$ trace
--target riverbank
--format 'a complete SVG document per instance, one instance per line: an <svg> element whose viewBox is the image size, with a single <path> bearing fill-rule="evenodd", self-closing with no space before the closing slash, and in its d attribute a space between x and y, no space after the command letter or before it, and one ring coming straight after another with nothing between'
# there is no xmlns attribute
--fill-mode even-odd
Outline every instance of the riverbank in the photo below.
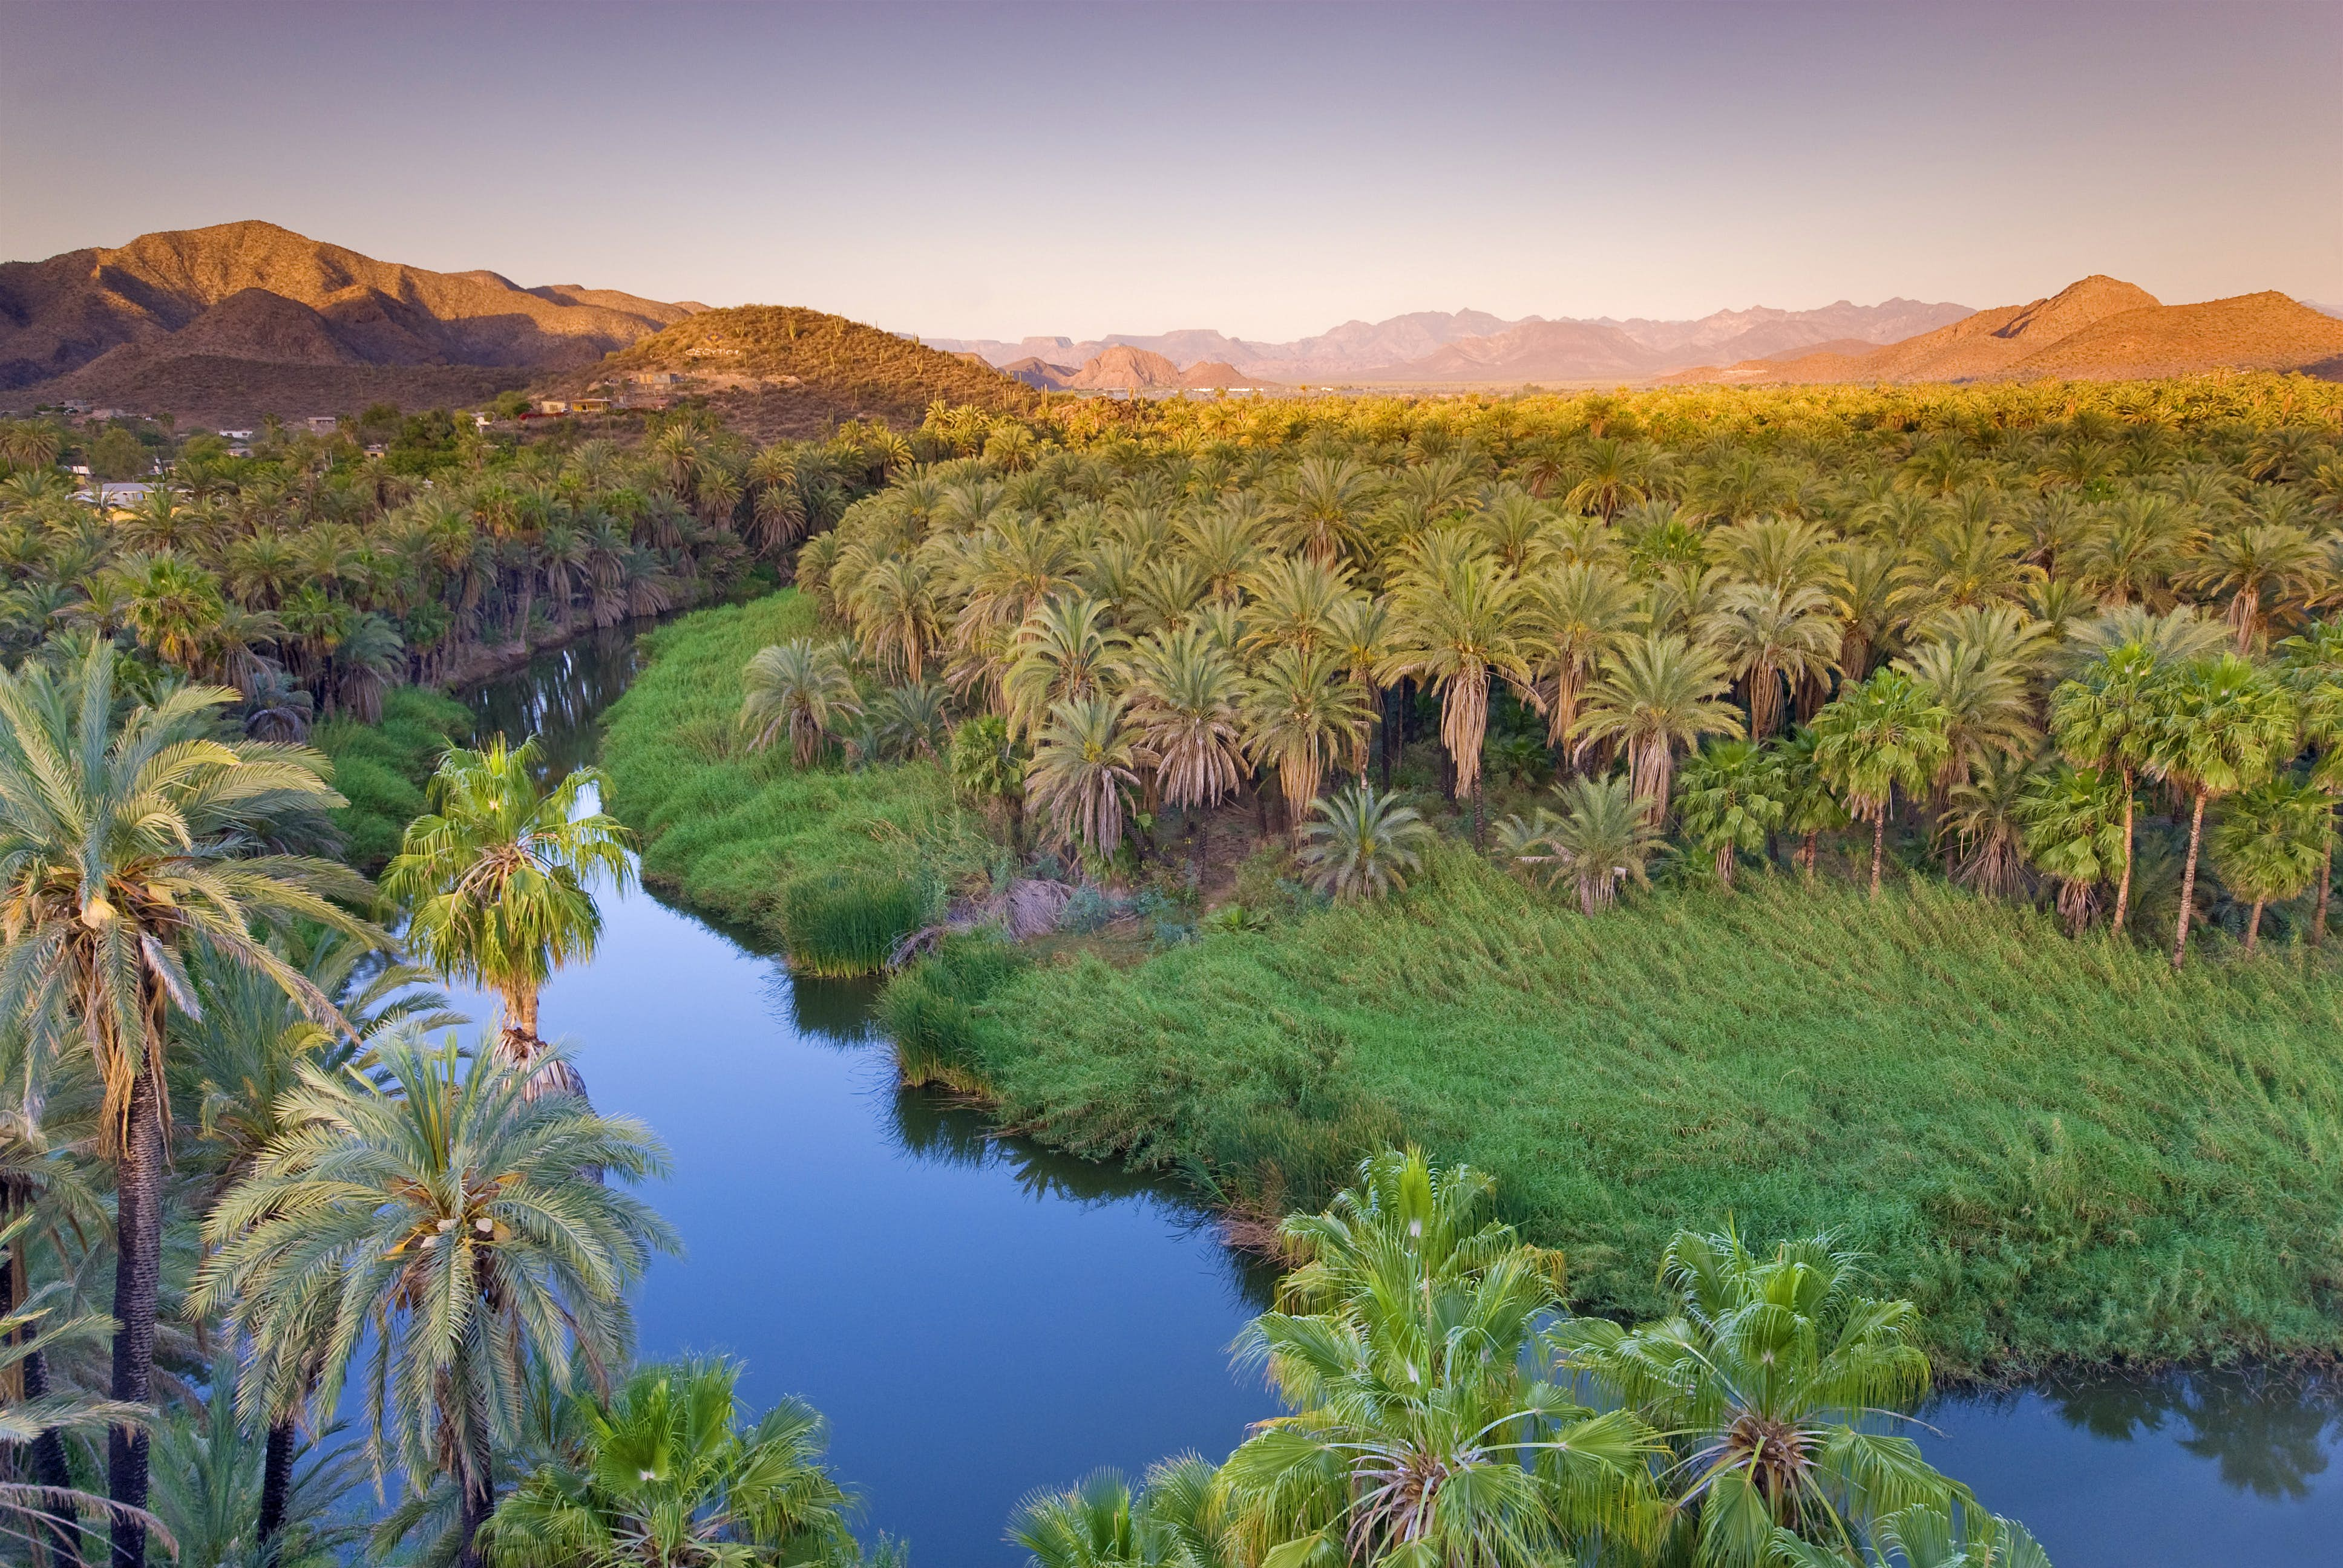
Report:
<svg viewBox="0 0 2343 1568"><path fill-rule="evenodd" d="M647 668L610 711L603 757L611 809L642 836L644 879L788 956L800 971L830 976L873 972L882 965L896 938L932 918L953 882L983 870L993 851L978 821L956 804L941 766L922 761L862 769L797 769L785 745L754 752L739 726L742 666L759 648L819 632L815 607L793 589L700 612L645 635L640 645Z"/></svg>
<svg viewBox="0 0 2343 1568"><path fill-rule="evenodd" d="M385 697L380 722L370 725L342 716L317 725L312 742L333 761L333 786L350 802L332 814L343 839L343 858L367 875L376 875L398 849L407 825L427 809L424 787L446 749L470 740L473 717L463 703L434 690L410 686L393 689Z"/></svg>
<svg viewBox="0 0 2343 1568"><path fill-rule="evenodd" d="M1916 1300L1946 1369L1970 1377L2061 1364L2331 1356L2343 1343L2335 1312L2343 1188L2343 985L2292 959L2171 971L2156 955L2108 940L2067 940L2046 917L1918 882L1870 904L1858 890L1755 878L1737 895L1687 890L1647 897L1593 920L1451 849L1403 896L1206 939L1122 970L1094 960L1039 964L973 938L894 982L882 1008L918 1072L988 1094L1007 1123L1084 1155L1195 1172L1234 1201L1282 1208L1312 1205L1362 1148L1401 1138L1495 1174L1507 1211L1534 1241L1565 1250L1581 1307L1636 1314L1657 1308L1646 1261L1676 1226L1731 1221L1754 1239L1828 1231L1871 1255L1890 1292Z"/></svg>
<svg viewBox="0 0 2343 1568"><path fill-rule="evenodd" d="M1857 888L1757 874L1738 893L1674 888L1590 920L1452 844L1406 893L1385 902L1300 913L1149 954L1053 940L1046 955L972 935L890 982L882 1006L910 1078L985 1098L1004 1123L1081 1156L1182 1174L1233 1211L1262 1216L1317 1205L1368 1149L1404 1140L1490 1170L1526 1234L1567 1251L1581 1306L1631 1314L1657 1310L1646 1261L1678 1225L1735 1222L1753 1238L1833 1230L1926 1311L1936 1353L1958 1376L2010 1375L2049 1365L2328 1357L2343 1346L2335 1310L2343 1273L2343 985L2303 949L2172 973L2158 954L2102 937L2069 940L2052 917L1917 879L1871 905ZM820 947L805 914L825 891L867 910L890 890L927 910L991 848L932 765L798 772L782 751L747 752L736 727L739 667L757 647L817 630L812 606L791 593L691 616L647 638L649 667L614 709L604 755L614 809L644 835L646 879L813 971L875 958Z"/></svg>

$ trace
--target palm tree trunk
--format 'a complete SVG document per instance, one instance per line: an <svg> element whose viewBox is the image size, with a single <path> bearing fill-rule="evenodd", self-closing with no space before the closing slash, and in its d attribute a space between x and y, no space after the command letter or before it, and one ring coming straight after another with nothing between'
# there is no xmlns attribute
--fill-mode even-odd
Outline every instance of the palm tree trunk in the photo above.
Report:
<svg viewBox="0 0 2343 1568"><path fill-rule="evenodd" d="M1875 839L1870 876L1869 897L1875 902L1881 891L1885 826L1887 811L1884 803L1875 818Z"/></svg>
<svg viewBox="0 0 2343 1568"><path fill-rule="evenodd" d="M1805 834L1798 857L1805 881L1811 882L1815 873L1818 853L1819 830L1810 830Z"/></svg>
<svg viewBox="0 0 2343 1568"><path fill-rule="evenodd" d="M118 1325L113 1342L110 1397L139 1405L150 1403L159 1281L162 1191L165 1157L162 1102L156 1077L156 1042L150 1040L147 1057L134 1081L117 1165L117 1262L113 1312ZM108 1432L108 1496L114 1503L143 1511L148 1502L148 1433L116 1424ZM136 1514L116 1512L111 1524L112 1568L146 1568L146 1528Z"/></svg>
<svg viewBox="0 0 2343 1568"><path fill-rule="evenodd" d="M2256 900L2252 907L2245 951L2249 957L2258 948L2258 930L2265 907L2265 900Z"/></svg>
<svg viewBox="0 0 2343 1568"><path fill-rule="evenodd" d="M256 1533L264 1568L273 1568L277 1555L275 1539L283 1527L289 1496L296 1432L291 1417L272 1422L267 1432Z"/></svg>
<svg viewBox="0 0 2343 1568"><path fill-rule="evenodd" d="M1734 885L1734 877L1737 857L1735 846L1728 842L1716 850L1715 856L1715 867L1721 884L1725 890L1730 890Z"/></svg>
<svg viewBox="0 0 2343 1568"><path fill-rule="evenodd" d="M2133 870L2134 843L2134 781L2129 769L2124 769L2123 779L2126 792L2123 841L2123 860L2112 926L2113 930L2119 934L2124 930L2127 917L2128 897Z"/></svg>
<svg viewBox="0 0 2343 1568"><path fill-rule="evenodd" d="M2172 965L2177 971L2183 965L2193 910L2194 887L2201 839L2201 829L2207 803L2207 793L2200 789L2196 794L2192 815L2191 833L2185 867Z"/></svg>
<svg viewBox="0 0 2343 1568"><path fill-rule="evenodd" d="M2321 870L2318 886L2311 940L2314 946L2323 945L2326 932L2333 872L2334 831L2332 811L2330 807L2329 828L2324 842Z"/></svg>
<svg viewBox="0 0 2343 1568"><path fill-rule="evenodd" d="M72 1485L60 1434L52 1428L40 1430L31 1444L34 1483L61 1490ZM6 1263L0 1266L0 1319L10 1315L25 1293L18 1285L28 1282L21 1240L11 1248ZM50 1562L63 1568L78 1568L78 1532L68 1533L68 1527L52 1519L40 1528L39 1538L48 1550ZM21 1388L12 1392L15 1398L30 1401L44 1398L50 1392L45 1352L35 1350L25 1353L18 1366ZM14 1180L0 1180L0 1226L13 1219L21 1208L29 1206L29 1197ZM34 1329L26 1328L22 1333L30 1339Z"/></svg>

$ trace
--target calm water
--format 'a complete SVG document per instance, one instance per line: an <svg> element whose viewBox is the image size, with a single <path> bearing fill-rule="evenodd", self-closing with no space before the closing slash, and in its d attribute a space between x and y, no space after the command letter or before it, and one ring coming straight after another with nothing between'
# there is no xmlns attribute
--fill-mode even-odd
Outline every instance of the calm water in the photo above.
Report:
<svg viewBox="0 0 2343 1568"><path fill-rule="evenodd" d="M542 1001L544 1033L575 1041L597 1106L647 1120L675 1151L675 1175L648 1194L686 1238L687 1256L656 1265L639 1302L643 1355L722 1351L744 1359L751 1400L801 1393L830 1416L837 1469L866 1494L868 1526L909 1538L922 1568L1018 1563L1001 1532L1018 1497L1109 1463L1131 1470L1187 1447L1218 1458L1274 1404L1257 1382L1231 1372L1225 1348L1264 1299L1266 1280L1220 1244L1203 1216L1175 1191L987 1133L972 1111L898 1089L887 1044L868 1024L866 988L793 980L781 964L639 891L608 903L602 950L592 967L558 976ZM1920 1437L1932 1458L1975 1486L1989 1507L2027 1521L2061 1568L2182 1568L2343 1562L2343 1482L2332 1471L2343 1441L2343 1399L2334 1388L2236 1373L2031 1388L1993 1398L1939 1401ZM552 655L478 695L476 708L510 733L541 728L558 763L591 759L595 718L631 672L627 641L614 638Z"/></svg>

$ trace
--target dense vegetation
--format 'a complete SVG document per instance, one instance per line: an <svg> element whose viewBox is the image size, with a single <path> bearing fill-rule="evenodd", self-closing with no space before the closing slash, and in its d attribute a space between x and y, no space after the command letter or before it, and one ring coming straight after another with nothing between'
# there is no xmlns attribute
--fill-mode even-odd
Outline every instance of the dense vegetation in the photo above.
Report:
<svg viewBox="0 0 2343 1568"><path fill-rule="evenodd" d="M1362 1150L1402 1136L1500 1172L1525 1233L1577 1255L1583 1300L1624 1311L1654 1305L1640 1265L1683 1214L1730 1211L1778 1234L1843 1226L1930 1315L1940 1351L1970 1371L2074 1359L2331 1351L2337 990L2324 954L2343 650L2322 614L2343 587L2334 390L2276 377L2103 388L1653 394L1629 398L1081 406L1052 422L961 422L962 459L910 469L800 549L797 580L825 613L777 609L763 653L743 620L678 628L638 692L671 721L613 734L613 768L658 767L652 836L733 913L822 862L940 881L935 896L862 910L865 929L981 924L1014 876L1082 875L1057 938L1039 951L955 936L888 992L907 1069L995 1096L1008 1119L1084 1152L1185 1169L1240 1205L1315 1203ZM990 857L930 830L830 837L823 827L907 787L943 812L925 749L995 829ZM706 688L739 659L738 724Z"/></svg>

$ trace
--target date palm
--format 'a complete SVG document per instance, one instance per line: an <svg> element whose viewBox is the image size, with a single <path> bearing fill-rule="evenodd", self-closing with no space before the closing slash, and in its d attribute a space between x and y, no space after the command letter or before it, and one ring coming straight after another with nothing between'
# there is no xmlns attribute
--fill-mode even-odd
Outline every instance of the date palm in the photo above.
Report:
<svg viewBox="0 0 2343 1568"><path fill-rule="evenodd" d="M843 1563L859 1560L847 1521L853 1501L821 1464L827 1428L820 1414L799 1400L785 1400L751 1421L745 1418L737 1392L739 1364L706 1360L640 1368L607 1398L573 1393L576 1448L538 1466L500 1502L480 1534L481 1555L495 1568L712 1568L766 1562Z"/></svg>
<svg viewBox="0 0 2343 1568"><path fill-rule="evenodd" d="M2278 670L2299 701L2304 736L2314 753L2308 779L2327 796L2330 807L2321 842L2321 869L2317 878L2312 938L2313 944L2324 943L2333 880L2334 806L2343 796L2343 620L2329 619L2314 625L2280 646Z"/></svg>
<svg viewBox="0 0 2343 1568"><path fill-rule="evenodd" d="M1939 803L1991 759L2020 756L2033 749L2036 736L2021 666L2011 658L1996 658L1986 645L1963 640L1926 642L1895 662L1895 668L1909 676L1922 695L1944 710L1945 752L1930 787Z"/></svg>
<svg viewBox="0 0 2343 1568"><path fill-rule="evenodd" d="M1523 597L1519 580L1477 547L1445 554L1428 548L1392 585L1392 650L1377 672L1385 685L1406 677L1439 691L1442 701L1442 740L1455 767L1457 794L1477 798L1492 682L1500 679L1526 689L1531 682Z"/></svg>
<svg viewBox="0 0 2343 1568"><path fill-rule="evenodd" d="M1031 736L1062 702L1098 696L1129 639L1111 623L1109 608L1103 601L1085 597L1059 596L1042 604L1018 629L1001 686L1009 717L1021 735Z"/></svg>
<svg viewBox="0 0 2343 1568"><path fill-rule="evenodd" d="M933 588L926 572L912 559L890 555L860 577L849 597L849 606L865 656L882 668L897 672L914 686L920 683L940 631Z"/></svg>
<svg viewBox="0 0 2343 1568"><path fill-rule="evenodd" d="M1580 752L1594 742L1612 741L1626 753L1635 795L1654 825L1665 811L1672 789L1675 756L1709 736L1738 737L1744 730L1739 714L1723 698L1729 686L1725 666L1715 654L1674 634L1636 638L1623 644L1604 665L1603 675L1590 689L1574 735Z"/></svg>
<svg viewBox="0 0 2343 1568"><path fill-rule="evenodd" d="M1315 888L1337 899L1381 896L1393 889L1404 888L1406 876L1421 869L1423 850L1433 832L1415 810L1387 794L1361 783L1317 802L1314 819L1302 829L1300 859L1305 875Z"/></svg>
<svg viewBox="0 0 2343 1568"><path fill-rule="evenodd" d="M1334 608L1351 595L1349 570L1340 565L1324 565L1312 557L1279 557L1261 564L1244 580L1247 598L1245 651L1249 656L1284 647L1309 651L1330 640Z"/></svg>
<svg viewBox="0 0 2343 1568"><path fill-rule="evenodd" d="M1542 808L1529 822L1509 821L1504 835L1511 858L1536 881L1547 886L1568 885L1584 913L1591 916L1613 906L1624 882L1649 887L1648 864L1663 847L1662 835L1626 775L1603 778L1582 776L1554 787L1563 809L1559 816Z"/></svg>
<svg viewBox="0 0 2343 1568"><path fill-rule="evenodd" d="M451 749L427 786L430 811L411 823L382 878L383 891L408 912L407 944L440 973L498 991L505 1004L496 1050L509 1063L528 1065L545 1050L538 1031L538 992L560 967L590 960L602 929L593 885L604 879L619 893L633 884L632 833L612 817L588 807L603 788L598 769L576 769L548 789L537 781L542 747L535 737L514 748L500 736L483 749ZM548 1075L542 1088L577 1087L574 1072Z"/></svg>
<svg viewBox="0 0 2343 1568"><path fill-rule="evenodd" d="M201 1269L191 1299L197 1312L224 1311L256 1347L251 1370L291 1359L279 1336L325 1332L317 1408L336 1409L352 1361L365 1358L366 1452L379 1478L396 1461L409 1495L377 1536L397 1535L452 1489L458 1561L477 1565L476 1533L496 1507L494 1454L517 1440L528 1364L539 1360L563 1382L575 1364L602 1376L631 1350L632 1322L626 1294L655 1251L676 1251L673 1231L620 1184L664 1173L666 1152L641 1123L602 1116L571 1094L530 1096L536 1075L491 1051L468 1060L452 1036L437 1048L417 1035L384 1042L374 1079L331 1076L309 1066L282 1105L287 1129L206 1218L203 1234L216 1250Z"/></svg>
<svg viewBox="0 0 2343 1568"><path fill-rule="evenodd" d="M860 712L862 705L845 661L833 647L801 638L760 649L745 666L740 726L749 731L751 749L764 749L786 730L791 743L793 759L799 769L812 767L829 733Z"/></svg>
<svg viewBox="0 0 2343 1568"><path fill-rule="evenodd" d="M1236 789L1242 767L1238 707L1241 685L1233 663L1192 625L1178 625L1141 639L1134 645L1127 663L1131 716L1141 749L1152 761L1161 799L1174 807L1212 809Z"/></svg>
<svg viewBox="0 0 2343 1568"><path fill-rule="evenodd" d="M1762 741L1778 728L1785 680L1793 692L1806 682L1825 680L1835 666L1842 634L1823 588L1812 586L1784 587L1745 582L1726 590L1719 608L1705 619L1701 628L1702 640L1723 658L1730 672L1746 684L1752 719L1750 734Z"/></svg>
<svg viewBox="0 0 2343 1568"><path fill-rule="evenodd" d="M1373 505L1375 485L1371 471L1352 457L1313 457L1299 462L1288 478L1273 513L1282 536L1293 548L1322 567L1335 565L1346 552L1363 544L1365 520Z"/></svg>
<svg viewBox="0 0 2343 1568"><path fill-rule="evenodd" d="M1242 710L1244 750L1259 767L1276 770L1292 830L1299 843L1326 770L1354 747L1368 724L1365 697L1344 678L1342 667L1332 649L1306 650L1286 647L1270 655L1242 686Z"/></svg>
<svg viewBox="0 0 2343 1568"><path fill-rule="evenodd" d="M1865 1294L1858 1260L1825 1236L1783 1243L1769 1255L1753 1253L1735 1233L1706 1234L1677 1233L1664 1253L1661 1283L1678 1302L1675 1316L1631 1328L1596 1317L1570 1318L1546 1336L1561 1364L1666 1432L1674 1459L1667 1474L1679 1508L1692 1517L1699 1561L1724 1568L1756 1568L1769 1561L1777 1530L1825 1549L1848 1553L1877 1520L1912 1506L1948 1507L1971 1502L1965 1488L1928 1466L1914 1441L1876 1428L1926 1392L1930 1375L1913 1303Z"/></svg>
<svg viewBox="0 0 2343 1568"><path fill-rule="evenodd" d="M2327 549L2304 528L2290 525L2255 524L2213 535L2199 549L2197 564L2181 574L2180 582L2227 601L2227 616L2239 656L2250 656L2262 649L2272 614L2304 608L2318 601L2334 585L2334 563Z"/></svg>
<svg viewBox="0 0 2343 1568"><path fill-rule="evenodd" d="M2288 778L2275 778L2229 797L2214 826L2210 844L2214 867L2233 898L2250 904L2245 950L2249 955L2256 950L2264 911L2268 903L2288 901L2308 890L2323 868L2323 850L2332 813L2328 798L2313 785Z"/></svg>
<svg viewBox="0 0 2343 1568"><path fill-rule="evenodd" d="M1549 741L1565 756L1584 689L1624 635L1634 613L1635 590L1617 569L1599 562L1572 561L1529 578L1525 584L1523 641L1533 673L1531 696L1546 718Z"/></svg>
<svg viewBox="0 0 2343 1568"><path fill-rule="evenodd" d="M2184 964L2206 812L2212 801L2262 782L2292 758L2299 737L2296 699L2269 672L2231 654L2184 665L2152 682L2144 695L2143 708L2149 730L2148 769L2191 801L2190 829L2173 951L2176 970Z"/></svg>
<svg viewBox="0 0 2343 1568"><path fill-rule="evenodd" d="M1121 845L1138 784L1140 741L1121 699L1096 692L1059 701L1040 731L1026 774L1025 794L1045 815L1057 842L1100 859L1110 858Z"/></svg>
<svg viewBox="0 0 2343 1568"><path fill-rule="evenodd" d="M172 1123L168 1092L171 1008L197 1008L186 967L199 948L267 976L327 1025L336 1021L331 1002L254 932L304 920L387 941L337 902L364 900L367 885L346 867L265 850L279 834L343 802L322 780L322 758L302 749L221 738L232 690L180 687L150 705L118 702L113 647L101 639L63 674L32 661L15 674L0 671L0 1024L38 1030L59 1028L89 1056L105 1088L98 1147L115 1169L117 1202L113 1400L134 1406L150 1402L161 1261L162 1205ZM146 1436L117 1425L108 1438L108 1483L116 1560L143 1562L148 1473Z"/></svg>
<svg viewBox="0 0 2343 1568"><path fill-rule="evenodd" d="M1907 673L1889 668L1852 687L1818 713L1814 723L1815 766L1840 795L1852 817L1871 821L1875 829L1870 876L1870 897L1875 900L1881 890L1885 827L1898 789L1909 795L1926 789L1942 767L1951 748L1946 733L1949 716Z"/></svg>

